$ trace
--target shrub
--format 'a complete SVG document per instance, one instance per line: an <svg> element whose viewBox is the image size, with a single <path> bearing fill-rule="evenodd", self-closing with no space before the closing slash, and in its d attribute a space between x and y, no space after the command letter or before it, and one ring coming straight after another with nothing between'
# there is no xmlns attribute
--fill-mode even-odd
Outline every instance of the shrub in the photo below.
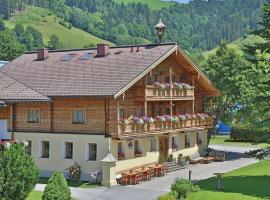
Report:
<svg viewBox="0 0 270 200"><path fill-rule="evenodd" d="M173 156L174 155L170 154L167 160L168 162L172 162L173 160Z"/></svg>
<svg viewBox="0 0 270 200"><path fill-rule="evenodd" d="M71 198L71 193L66 180L62 172L55 172L51 178L49 179L48 184L45 189L42 198L42 200L70 200Z"/></svg>
<svg viewBox="0 0 270 200"><path fill-rule="evenodd" d="M168 194L160 196L158 199L159 200L175 200L175 198L173 194L174 193L168 193Z"/></svg>
<svg viewBox="0 0 270 200"><path fill-rule="evenodd" d="M0 199L12 200L15 199L26 199L30 193L33 189L38 180L39 175L39 171L34 162L31 156L25 153L25 148L23 144L19 144L13 143L15 144L8 145L4 148L3 146L1 147L2 151L0 154Z"/></svg>
<svg viewBox="0 0 270 200"><path fill-rule="evenodd" d="M238 127L233 127L231 130L231 136L230 134L231 139L236 141L251 142L265 142L270 141L270 128L268 127L260 128L249 126L236 126Z"/></svg>
<svg viewBox="0 0 270 200"><path fill-rule="evenodd" d="M189 193L199 191L199 187L198 186L194 186L192 182L188 180L182 179L177 179L171 186L171 190L174 195L176 199L181 199L179 200L186 199Z"/></svg>

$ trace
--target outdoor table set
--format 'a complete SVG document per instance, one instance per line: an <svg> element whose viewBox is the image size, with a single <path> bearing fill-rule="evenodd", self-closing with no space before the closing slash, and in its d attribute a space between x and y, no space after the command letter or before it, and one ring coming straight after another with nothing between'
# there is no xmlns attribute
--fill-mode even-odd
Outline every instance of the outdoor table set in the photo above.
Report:
<svg viewBox="0 0 270 200"><path fill-rule="evenodd" d="M156 177L165 176L167 173L167 168L165 164L151 163L153 164L146 165L139 167L134 168L124 171L121 173L121 177L119 181L120 184L124 185L133 184L133 185L138 184L144 181L149 181L153 179Z"/></svg>

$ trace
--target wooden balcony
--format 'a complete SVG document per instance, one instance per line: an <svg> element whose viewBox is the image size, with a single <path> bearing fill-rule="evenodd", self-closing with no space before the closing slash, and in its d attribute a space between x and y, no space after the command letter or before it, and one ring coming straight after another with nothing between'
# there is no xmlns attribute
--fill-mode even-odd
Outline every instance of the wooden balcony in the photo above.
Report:
<svg viewBox="0 0 270 200"><path fill-rule="evenodd" d="M112 138L119 139L137 137L147 137L152 136L158 134L162 135L163 134L167 134L171 132L183 132L188 129L195 129L193 130L212 127L213 123L213 119L211 117L209 118L204 120L198 119L188 119L184 121L178 122L157 122L157 121L151 124L146 124L140 125L136 123L132 122L128 125L124 125L121 123L113 122L109 122L110 131L112 136Z"/></svg>
<svg viewBox="0 0 270 200"><path fill-rule="evenodd" d="M166 100L194 100L194 87L192 87L189 89L182 89L174 87L175 88L170 88L162 89L158 87L151 85L147 85L146 88L146 99L147 101Z"/></svg>

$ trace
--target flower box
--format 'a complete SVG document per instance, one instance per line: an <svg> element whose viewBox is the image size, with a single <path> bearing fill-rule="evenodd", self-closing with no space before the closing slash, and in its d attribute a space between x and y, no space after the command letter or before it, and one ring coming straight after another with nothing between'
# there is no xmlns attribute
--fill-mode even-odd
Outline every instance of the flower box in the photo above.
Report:
<svg viewBox="0 0 270 200"><path fill-rule="evenodd" d="M135 152L134 155L136 157L142 157L142 152Z"/></svg>
<svg viewBox="0 0 270 200"><path fill-rule="evenodd" d="M173 146L172 144L172 150L173 152L178 150L178 145L174 144Z"/></svg>
<svg viewBox="0 0 270 200"><path fill-rule="evenodd" d="M185 148L190 148L191 144L190 146L190 143L186 143L185 146Z"/></svg>
<svg viewBox="0 0 270 200"><path fill-rule="evenodd" d="M118 153L118 160L124 160L125 158L125 154L123 153Z"/></svg>

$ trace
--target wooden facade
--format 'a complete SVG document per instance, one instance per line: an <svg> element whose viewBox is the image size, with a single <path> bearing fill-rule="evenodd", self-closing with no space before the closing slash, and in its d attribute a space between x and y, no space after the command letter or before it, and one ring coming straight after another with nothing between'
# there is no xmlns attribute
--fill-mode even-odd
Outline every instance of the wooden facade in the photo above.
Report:
<svg viewBox="0 0 270 200"><path fill-rule="evenodd" d="M170 115L202 113L204 110L204 100L207 95L204 91L203 85L199 81L200 78L198 74L196 75L185 67L186 63L178 58L177 54L172 54L121 95L115 99L113 98L100 98L76 97L78 98L59 97L51 98L51 102L39 103L16 103L10 104L9 109L6 109L6 116L9 115L9 130L31 132L72 133L85 133L92 134L113 135L119 132L118 122L123 118L130 119L135 116L147 116L155 118L156 116L165 114ZM72 124L72 109L80 109L85 110L86 116L86 124ZM190 89L169 88L161 89L153 85L155 81L172 85L176 82L190 85ZM27 115L30 109L38 109L39 117L38 123L29 123ZM121 112L124 112L124 116L121 116Z"/></svg>

